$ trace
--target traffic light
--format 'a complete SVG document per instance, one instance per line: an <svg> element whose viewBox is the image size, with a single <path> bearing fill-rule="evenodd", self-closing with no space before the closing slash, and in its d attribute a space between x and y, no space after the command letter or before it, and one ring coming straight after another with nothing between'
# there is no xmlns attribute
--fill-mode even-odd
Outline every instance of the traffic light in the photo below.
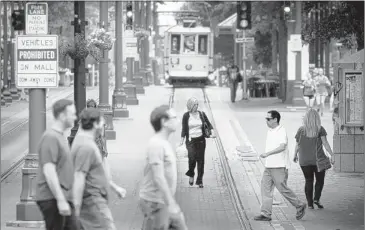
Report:
<svg viewBox="0 0 365 230"><path fill-rule="evenodd" d="M238 2L237 3L237 24L236 28L242 30L246 30L251 29L252 25L251 24L251 2L249 1L240 1Z"/></svg>
<svg viewBox="0 0 365 230"><path fill-rule="evenodd" d="M11 16L12 20L12 25L16 31L20 30L24 30L25 28L25 17L24 10L14 10Z"/></svg>
<svg viewBox="0 0 365 230"><path fill-rule="evenodd" d="M133 30L133 9L132 2L127 2L126 9L126 30Z"/></svg>

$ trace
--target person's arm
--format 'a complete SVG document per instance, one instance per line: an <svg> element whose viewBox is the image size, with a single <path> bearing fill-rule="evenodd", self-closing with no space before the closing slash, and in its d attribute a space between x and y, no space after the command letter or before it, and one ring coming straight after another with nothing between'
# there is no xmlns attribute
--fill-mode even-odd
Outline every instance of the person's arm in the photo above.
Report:
<svg viewBox="0 0 365 230"><path fill-rule="evenodd" d="M287 147L287 135L285 129L284 130L283 126L277 134L279 138L278 139L278 147L274 149L263 154L263 157L267 157L271 155L277 154L283 152Z"/></svg>
<svg viewBox="0 0 365 230"><path fill-rule="evenodd" d="M181 138L180 145L182 145L183 144L188 131L187 128L188 130L187 124L186 126L187 120L187 113L184 113L182 120L182 125Z"/></svg>
<svg viewBox="0 0 365 230"><path fill-rule="evenodd" d="M90 147L86 146L85 147L81 147L78 149L74 159L74 168L75 172L74 175L75 175L73 187L73 202L76 210L78 214L78 212L82 204L82 199L84 191L86 176L88 174L89 170L95 159L95 155L92 151L94 150Z"/></svg>
<svg viewBox="0 0 365 230"><path fill-rule="evenodd" d="M63 193L58 176L56 170L56 165L59 155L59 144L56 137L50 136L45 136L43 140L41 141L39 149L40 159L40 164L43 169L43 172L47 183L51 191L55 198L58 202L63 201L67 201Z"/></svg>
<svg viewBox="0 0 365 230"><path fill-rule="evenodd" d="M164 151L163 146L157 145L153 145L155 146L150 146L147 153L148 155L148 165L149 163L152 169L153 179L153 180L161 192L162 192L164 201L167 206L175 204L175 200L165 177L164 166Z"/></svg>

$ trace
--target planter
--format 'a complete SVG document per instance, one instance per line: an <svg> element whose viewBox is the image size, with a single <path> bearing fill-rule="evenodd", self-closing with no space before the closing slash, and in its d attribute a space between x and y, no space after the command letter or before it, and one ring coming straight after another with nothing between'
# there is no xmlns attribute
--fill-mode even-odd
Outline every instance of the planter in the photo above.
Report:
<svg viewBox="0 0 365 230"><path fill-rule="evenodd" d="M60 86L64 86L65 85L65 81L66 71L59 71L59 80L58 85Z"/></svg>

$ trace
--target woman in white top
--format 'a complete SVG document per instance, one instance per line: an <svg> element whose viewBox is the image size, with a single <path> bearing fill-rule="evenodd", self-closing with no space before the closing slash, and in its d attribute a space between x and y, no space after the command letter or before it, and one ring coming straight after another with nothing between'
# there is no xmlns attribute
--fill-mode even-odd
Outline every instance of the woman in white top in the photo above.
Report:
<svg viewBox="0 0 365 230"><path fill-rule="evenodd" d="M317 111L320 112L321 116L323 116L323 114L325 106L325 100L328 95L328 92L327 87L331 86L331 84L328 78L324 75L323 74L324 72L322 68L319 68L318 71L318 75L314 78L316 85L316 100L318 107Z"/></svg>
<svg viewBox="0 0 365 230"><path fill-rule="evenodd" d="M307 73L307 78L303 83L303 97L307 106L307 108L312 108L314 103L315 97L315 86L316 88L315 82L313 79L311 74L309 73Z"/></svg>
<svg viewBox="0 0 365 230"><path fill-rule="evenodd" d="M198 110L198 106L199 104L197 98L190 98L187 103L187 107L188 111L183 115L182 124L181 142L180 145L182 145L185 141L188 152L189 164L189 170L185 173L189 178L189 184L192 186L194 182L195 168L197 163L197 167L198 175L196 180L196 184L199 188L203 188L203 176L204 172L205 152L206 142L205 138L207 137L205 134L207 129L213 130L213 128L207 117L205 113ZM214 137L213 132L209 137ZM204 123L208 126L204 127L203 123Z"/></svg>

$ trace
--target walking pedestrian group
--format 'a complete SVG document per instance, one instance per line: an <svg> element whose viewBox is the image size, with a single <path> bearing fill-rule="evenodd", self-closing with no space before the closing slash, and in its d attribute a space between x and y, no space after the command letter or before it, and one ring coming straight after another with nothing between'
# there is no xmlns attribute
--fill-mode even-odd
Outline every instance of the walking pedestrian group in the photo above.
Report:
<svg viewBox="0 0 365 230"><path fill-rule="evenodd" d="M62 99L55 102L52 108L55 121L51 128L45 131L39 143L39 165L36 195L36 200L44 219L47 230L71 230L75 229L90 230L95 229L116 230L113 217L108 205L111 188L121 198L126 197L126 190L113 182L107 159L108 152L106 147L105 134L105 121L94 100L89 100L85 109L79 115L79 129L70 148L64 136L64 132L73 125L77 117L74 103L70 100ZM324 183L325 173L334 163L333 154L326 137L326 130L322 127L319 113L314 109L309 109L303 119L303 126L299 128L295 137L296 143L294 158L290 160L286 130L281 123L281 114L273 109L267 113L266 123L269 128L267 132L265 152L259 156L265 160L265 169L262 177L261 186L262 202L259 215L253 218L258 221L271 221L273 197L273 191L275 187L296 209L296 220L303 219L307 206L313 210L315 204L319 209L324 208L320 201ZM173 229L188 230L184 215L175 198L177 186L177 163L175 151L169 141L169 137L177 130L179 122L175 110L166 105L162 105L151 111L150 122L155 132L147 144L144 172L139 191L139 206L144 217L142 230ZM197 175L195 183L199 188L203 188L206 138L215 138L214 129L206 114L199 109L199 101L193 97L187 101L187 111L182 115L180 147L185 143L188 154L188 170L185 175L189 177L188 183L193 187L196 167ZM298 162L303 172L305 184L306 203L300 200L294 192L287 186L288 174L291 160ZM307 86L315 87L308 76ZM314 176L317 180L313 190Z"/></svg>

